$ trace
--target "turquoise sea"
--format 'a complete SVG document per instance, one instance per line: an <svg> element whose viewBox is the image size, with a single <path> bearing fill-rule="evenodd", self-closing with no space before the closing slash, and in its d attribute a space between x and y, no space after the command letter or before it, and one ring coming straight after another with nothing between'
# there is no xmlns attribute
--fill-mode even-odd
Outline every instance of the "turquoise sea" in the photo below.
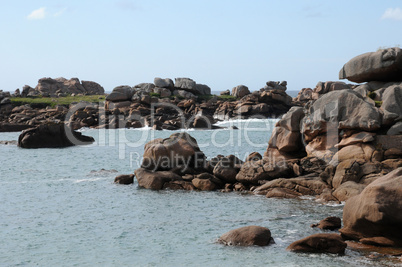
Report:
<svg viewBox="0 0 402 267"><path fill-rule="evenodd" d="M22 149L14 145L0 145L1 156L0 177L0 266L246 266L376 266L380 263L370 260L361 253L348 249L345 256L291 253L285 250L289 244L308 235L323 231L309 226L328 216L342 216L343 204L325 205L308 198L298 200L270 199L260 196L236 193L171 191L152 191L138 188L137 183L127 186L113 184L114 178L119 174L133 173L141 159L144 144L152 139L171 135L173 131L154 131L147 129L131 129L103 130L83 129L82 133L95 137L96 143L88 146L59 149ZM242 159L253 151L264 152L276 120L242 120L220 123L221 126L237 125L240 130L189 130L190 134L197 139L202 151L208 156L235 154ZM267 247L227 247L216 243L217 238L225 232L246 225L268 226L276 243ZM17 140L19 133L0 133L0 140ZM381 265L392 264L382 260Z"/></svg>

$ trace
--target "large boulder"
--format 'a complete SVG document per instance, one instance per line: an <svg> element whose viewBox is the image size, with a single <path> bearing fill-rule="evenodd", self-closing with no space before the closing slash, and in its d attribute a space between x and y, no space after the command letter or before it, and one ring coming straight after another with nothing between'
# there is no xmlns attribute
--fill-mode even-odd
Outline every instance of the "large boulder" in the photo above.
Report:
<svg viewBox="0 0 402 267"><path fill-rule="evenodd" d="M156 86L152 83L141 83L136 85L135 84L134 88L138 88L139 90L144 91L149 93L152 92L155 87Z"/></svg>
<svg viewBox="0 0 402 267"><path fill-rule="evenodd" d="M318 253L344 254L345 250L347 246L346 242L343 241L340 235L334 234L321 233L319 234L315 234L294 242L287 247L287 251L288 250L295 252Z"/></svg>
<svg viewBox="0 0 402 267"><path fill-rule="evenodd" d="M402 246L402 168L399 168L380 178L370 184L358 195L347 200L344 207L343 216L344 227L340 231L343 236L349 239L358 240L363 243L375 244L382 246Z"/></svg>
<svg viewBox="0 0 402 267"><path fill-rule="evenodd" d="M242 161L233 155L228 155L230 156L220 158L219 162L216 164L213 170L213 174L217 177L229 183L234 183L238 180L236 180L236 176L238 173L243 163Z"/></svg>
<svg viewBox="0 0 402 267"><path fill-rule="evenodd" d="M28 129L23 131L20 135L18 139L18 146L22 148L56 148L67 147L77 145L87 145L93 143L94 139L91 137L83 135L79 132L74 131L61 123L50 123L46 124L43 124L35 128Z"/></svg>
<svg viewBox="0 0 402 267"><path fill-rule="evenodd" d="M196 89L198 93L198 94L203 95L210 95L211 93L211 89L208 85L202 84L196 84Z"/></svg>
<svg viewBox="0 0 402 267"><path fill-rule="evenodd" d="M387 84L390 86L386 86L384 91L382 95L382 99L381 110L383 110L384 114L384 124L393 124L397 121L401 121L402 119L402 83L394 83L390 84Z"/></svg>
<svg viewBox="0 0 402 267"><path fill-rule="evenodd" d="M367 185L357 183L352 181L348 181L346 182L341 184L336 190L332 192L332 195L339 201L346 201L350 198L358 195L363 191L366 186Z"/></svg>
<svg viewBox="0 0 402 267"><path fill-rule="evenodd" d="M289 177L291 171L288 165L285 161L280 161L274 162L262 160L255 161L249 161L243 164L239 172L236 176L236 181L246 184L258 184L259 181L264 180L272 180L276 178L283 177Z"/></svg>
<svg viewBox="0 0 402 267"><path fill-rule="evenodd" d="M199 94L199 93L196 88L196 82L193 80L189 78L175 78L175 82L174 87L178 89L179 90L184 90L194 94Z"/></svg>
<svg viewBox="0 0 402 267"><path fill-rule="evenodd" d="M169 183L169 182L182 180L181 176L173 172L169 171L161 171L153 172L143 168L140 168L135 170L135 177L137 178L138 184L140 187L148 189L156 190L160 190L164 188L165 183Z"/></svg>
<svg viewBox="0 0 402 267"><path fill-rule="evenodd" d="M270 192L278 188L283 189L286 194L298 196L303 195L318 195L322 194L325 190L330 188L329 185L322 181L319 177L305 176L294 178L285 178L275 179L264 184L256 188L254 192L258 194L266 194L267 197L271 197L274 195Z"/></svg>
<svg viewBox="0 0 402 267"><path fill-rule="evenodd" d="M314 90L314 93L319 94L325 94L329 92L334 91L345 89L350 89L350 86L343 82L338 82L328 81L326 82L318 82Z"/></svg>
<svg viewBox="0 0 402 267"><path fill-rule="evenodd" d="M101 95L105 93L104 89L102 86L95 82L91 81L81 81L82 85L84 88L86 92L86 94L93 95Z"/></svg>
<svg viewBox="0 0 402 267"><path fill-rule="evenodd" d="M234 246L265 246L269 245L272 239L270 230L267 228L259 226L247 226L232 230L222 235L217 241L225 245Z"/></svg>
<svg viewBox="0 0 402 267"><path fill-rule="evenodd" d="M304 112L302 107L292 107L283 117L280 121L278 121L269 141L269 147L276 148L282 152L287 152L300 151L303 147L300 131L300 125L301 121L304 116Z"/></svg>
<svg viewBox="0 0 402 267"><path fill-rule="evenodd" d="M144 153L143 157L142 168L155 171L162 170L170 170L174 168L180 168L185 169L189 168L196 169L201 169L204 167L205 159L205 155L199 148L196 140L187 133L182 132L173 134L168 138L163 139L161 138L156 139L149 142L144 146Z"/></svg>
<svg viewBox="0 0 402 267"><path fill-rule="evenodd" d="M238 98L241 98L249 94L250 94L250 92L247 86L241 85L239 85L235 87L232 90L232 95Z"/></svg>
<svg viewBox="0 0 402 267"><path fill-rule="evenodd" d="M361 95L350 89L336 91L330 92L324 95L317 100L307 109L307 113L303 120L303 124L302 131L305 137L306 141L310 141L320 134L326 133L330 131L338 130L349 130L347 129L366 131L373 131L378 130L381 126L381 116L375 106L365 101Z"/></svg>
<svg viewBox="0 0 402 267"><path fill-rule="evenodd" d="M396 47L394 48L390 48L379 50L375 52L366 53L353 58L345 64L339 73L339 79L347 79L350 81L360 83L374 81L402 81L402 52L400 48Z"/></svg>
<svg viewBox="0 0 402 267"><path fill-rule="evenodd" d="M135 92L135 90L129 86L123 85L122 86L118 86L113 89L113 90L106 98L107 101L116 102L131 100L131 99Z"/></svg>
<svg viewBox="0 0 402 267"><path fill-rule="evenodd" d="M174 84L172 80L168 78L163 79L158 77L154 78L154 83L155 87L166 88L172 89L174 86Z"/></svg>

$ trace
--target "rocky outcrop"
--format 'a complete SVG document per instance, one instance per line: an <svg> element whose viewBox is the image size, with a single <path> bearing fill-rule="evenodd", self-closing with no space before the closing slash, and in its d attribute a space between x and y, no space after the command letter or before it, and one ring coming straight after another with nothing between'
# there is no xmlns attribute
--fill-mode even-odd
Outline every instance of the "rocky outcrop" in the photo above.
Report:
<svg viewBox="0 0 402 267"><path fill-rule="evenodd" d="M272 90L277 90L286 91L287 89L287 82L285 81L280 81L282 82L276 81L268 81L264 87L263 90L267 91Z"/></svg>
<svg viewBox="0 0 402 267"><path fill-rule="evenodd" d="M304 147L302 142L300 130L300 122L304 116L304 112L302 107L292 107L282 118L280 121L278 121L274 129L271 137L268 144L270 148L275 148L282 152L296 152L300 151Z"/></svg>
<svg viewBox="0 0 402 267"><path fill-rule="evenodd" d="M100 95L104 94L104 88L95 82L89 81L84 81L80 82L79 78L72 78L69 80L61 77L56 79L50 78L42 78L38 80L38 85L34 88L27 86L24 87L21 96L23 97L40 95L42 96L49 97L62 96L74 94L93 95Z"/></svg>
<svg viewBox="0 0 402 267"><path fill-rule="evenodd" d="M235 156L233 155L228 155L230 156L218 158L220 159L219 160L216 164L213 170L213 174L217 177L226 182L231 183L235 183L237 182L236 177L240 169L243 162Z"/></svg>
<svg viewBox="0 0 402 267"><path fill-rule="evenodd" d="M144 150L143 161L141 166L146 169L154 171L169 170L176 168L180 168L185 169L189 168L194 169L203 169L205 164L205 156L199 148L196 140L188 134L183 132L184 133L176 133L165 139L156 139L149 142L144 146Z"/></svg>
<svg viewBox="0 0 402 267"><path fill-rule="evenodd" d="M254 189L254 193L259 194L264 194L268 197L287 198L294 198L295 196L310 195L315 196L319 195L323 193L325 189L329 189L331 187L324 182L318 177L308 176L293 178L281 178L266 182L266 183ZM275 194L271 193L274 192Z"/></svg>
<svg viewBox="0 0 402 267"><path fill-rule="evenodd" d="M317 253L344 254L347 245L338 234L326 234L320 233L322 234L315 234L294 242L287 247L286 249L294 252Z"/></svg>
<svg viewBox="0 0 402 267"><path fill-rule="evenodd" d="M250 92L247 86L243 85L239 85L235 87L232 90L232 95L238 98L241 98L249 94L250 94Z"/></svg>
<svg viewBox="0 0 402 267"><path fill-rule="evenodd" d="M377 179L366 187L360 194L347 200L344 209L343 218L344 226L340 231L344 237L349 239L358 240L363 243L384 246L401 246L402 244L402 212L402 168L399 168L388 174Z"/></svg>
<svg viewBox="0 0 402 267"><path fill-rule="evenodd" d="M402 81L402 52L400 48L392 48L382 49L375 52L366 53L353 58L343 66L339 73L339 79L347 79L350 81L359 83L363 82L378 81Z"/></svg>
<svg viewBox="0 0 402 267"><path fill-rule="evenodd" d="M87 145L93 143L94 139L91 137L83 135L79 132L74 131L63 124L55 124L47 123L39 126L35 128L24 130L20 135L18 139L18 146L22 148L54 148L67 147L77 145Z"/></svg>
<svg viewBox="0 0 402 267"><path fill-rule="evenodd" d="M384 85L383 89L383 93L381 95L381 109L384 113L383 120L383 124L388 125L392 125L402 120L402 82L398 83L391 83ZM401 66L402 64L402 56L401 58Z"/></svg>
<svg viewBox="0 0 402 267"><path fill-rule="evenodd" d="M267 228L259 226L246 226L236 229L232 230L222 235L218 240L219 243L230 246L267 246L273 241L270 230Z"/></svg>
<svg viewBox="0 0 402 267"><path fill-rule="evenodd" d="M135 176L138 182L138 186L145 188L145 189L160 190L164 188L165 184L174 181L178 181L182 180L181 176L173 172L169 171L163 171L153 172L143 168L140 168L135 170Z"/></svg>
<svg viewBox="0 0 402 267"><path fill-rule="evenodd" d="M316 101L314 103L311 107L307 109L307 113L303 120L303 124L302 131L307 141L311 141L318 135L326 133L334 127L338 130L373 131L378 130L381 125L381 117L379 111L372 105L364 100L365 99L352 90L347 90L343 90L330 92L324 95Z"/></svg>
<svg viewBox="0 0 402 267"><path fill-rule="evenodd" d="M134 89L129 86L125 85L121 85L123 86L118 86L113 89L113 90L106 98L107 101L116 102L127 101L129 100L130 101L134 94Z"/></svg>
<svg viewBox="0 0 402 267"><path fill-rule="evenodd" d="M157 77L155 78L154 79L154 83L155 87L166 88L173 89L174 85L173 81L171 79L167 78L164 79Z"/></svg>
<svg viewBox="0 0 402 267"><path fill-rule="evenodd" d="M236 176L236 181L247 184L257 184L263 180L271 180L282 177L289 177L291 173L291 170L286 162L282 161L278 162L271 162L264 159L256 161L249 161L243 164L239 172Z"/></svg>

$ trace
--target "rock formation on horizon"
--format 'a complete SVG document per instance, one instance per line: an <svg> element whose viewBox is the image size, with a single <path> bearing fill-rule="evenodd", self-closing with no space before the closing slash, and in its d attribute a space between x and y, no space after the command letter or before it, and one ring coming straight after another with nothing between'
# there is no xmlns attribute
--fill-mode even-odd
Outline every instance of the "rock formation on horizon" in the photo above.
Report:
<svg viewBox="0 0 402 267"><path fill-rule="evenodd" d="M101 95L105 93L104 88L95 82L89 81L81 81L77 78L72 78L68 80L62 77L54 79L52 78L42 78L38 80L38 84L35 88L25 85L20 95L23 97L36 96L52 97L63 96L74 94L93 95Z"/></svg>

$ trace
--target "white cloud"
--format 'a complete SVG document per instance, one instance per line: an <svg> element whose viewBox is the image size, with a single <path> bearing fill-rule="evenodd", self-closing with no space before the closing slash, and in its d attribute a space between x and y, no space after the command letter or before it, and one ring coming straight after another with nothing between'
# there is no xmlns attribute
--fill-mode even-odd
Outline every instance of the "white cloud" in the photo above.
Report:
<svg viewBox="0 0 402 267"><path fill-rule="evenodd" d="M398 20L402 20L402 9L398 7L396 8L390 8L386 9L386 10L382 16L381 19L387 19Z"/></svg>
<svg viewBox="0 0 402 267"><path fill-rule="evenodd" d="M58 17L62 15L67 9L68 8L64 8L60 10L53 14L54 17Z"/></svg>
<svg viewBox="0 0 402 267"><path fill-rule="evenodd" d="M46 14L45 9L46 9L45 7L41 7L41 8L35 10L30 13L27 17L27 19L31 20L35 20L44 19Z"/></svg>

